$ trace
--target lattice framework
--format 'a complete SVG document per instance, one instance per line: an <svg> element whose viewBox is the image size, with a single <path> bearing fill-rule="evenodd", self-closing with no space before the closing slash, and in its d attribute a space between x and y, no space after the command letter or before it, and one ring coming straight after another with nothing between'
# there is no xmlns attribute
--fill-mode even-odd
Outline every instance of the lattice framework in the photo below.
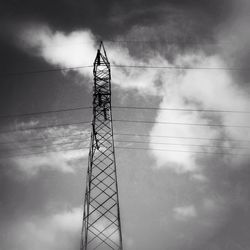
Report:
<svg viewBox="0 0 250 250"><path fill-rule="evenodd" d="M122 240L120 214L119 206L118 189L116 166L115 158L112 121L111 100L111 79L110 66L103 43L101 41L94 64L94 68L93 72L94 76L93 99L93 115L91 139L85 195L81 245L81 250L93 250L97 249L108 250L112 249L117 250L122 250Z"/></svg>

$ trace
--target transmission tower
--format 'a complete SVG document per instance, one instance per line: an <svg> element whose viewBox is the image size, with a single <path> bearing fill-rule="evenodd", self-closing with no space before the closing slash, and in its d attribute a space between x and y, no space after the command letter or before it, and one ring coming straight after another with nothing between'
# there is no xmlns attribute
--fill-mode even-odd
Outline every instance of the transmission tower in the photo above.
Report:
<svg viewBox="0 0 250 250"><path fill-rule="evenodd" d="M93 99L93 114L91 140L88 165L86 189L85 193L84 208L81 242L81 250L93 250L95 249L108 250L112 249L117 250L122 250L122 240L120 216L119 206L117 178L113 134L111 103L111 79L110 66L103 43L101 41L94 63L94 68L93 72L94 76Z"/></svg>

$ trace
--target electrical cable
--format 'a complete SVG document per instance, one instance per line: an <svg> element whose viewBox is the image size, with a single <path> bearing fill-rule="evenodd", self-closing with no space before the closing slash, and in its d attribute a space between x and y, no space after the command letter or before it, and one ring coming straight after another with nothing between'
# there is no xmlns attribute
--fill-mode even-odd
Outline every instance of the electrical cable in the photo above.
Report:
<svg viewBox="0 0 250 250"><path fill-rule="evenodd" d="M230 147L220 146L213 145L197 144L189 144L173 143L158 142L142 141L138 141L122 140L116 140L116 142L129 143L138 143L142 144L144 143L148 144L148 143L152 144L161 145L165 145L180 146L184 146L201 147L215 148L220 149L250 149L250 147L242 147L234 146Z"/></svg>
<svg viewBox="0 0 250 250"><path fill-rule="evenodd" d="M86 133L82 132L78 133L69 135L62 135L52 136L44 137L32 138L24 139L18 140L20 139L15 140L0 142L0 145L13 144L20 143L24 143L29 142L27 143L34 141L47 141L51 139L66 138L70 138L75 136L90 135L90 132Z"/></svg>
<svg viewBox="0 0 250 250"><path fill-rule="evenodd" d="M179 136L161 135L154 135L144 134L126 133L114 133L114 135L119 136L130 136L137 137L135 136L146 137L164 138L177 139L182 139L201 140L218 141L224 141L223 139L215 138L196 137L189 137ZM250 142L250 140L238 140L225 138L225 141L240 142Z"/></svg>
<svg viewBox="0 0 250 250"><path fill-rule="evenodd" d="M50 128L61 127L75 125L86 124L91 122L87 121L89 122L85 121L80 121L82 122L75 122L71 123L59 124L43 126L39 126L28 128L24 128L9 130L0 130L0 134L10 133L15 132L26 131L42 129L46 129Z"/></svg>
<svg viewBox="0 0 250 250"><path fill-rule="evenodd" d="M86 109L90 109L92 107L76 107L74 108L60 109L54 110L40 111L36 112L24 113L14 114L4 115L0 115L0 118L8 118L21 117L32 116L48 114L52 113L56 113L72 111L82 110Z"/></svg>
<svg viewBox="0 0 250 250"><path fill-rule="evenodd" d="M149 150L157 151L161 151L181 153L186 153L203 154L208 154L221 155L225 155L242 156L249 156L249 154L243 154L231 153L215 152L196 151L182 150L175 150L163 149L147 148L127 147L123 147L117 146L116 149L121 149L138 150L144 150L151 151Z"/></svg>
<svg viewBox="0 0 250 250"><path fill-rule="evenodd" d="M0 153L7 151L10 152L8 151L24 150L32 150L34 148L44 148L57 146L61 146L68 145L74 143L82 143L85 141L81 140L78 139L76 140L65 142L53 143L49 144L37 145L32 145L32 146L17 148L19 147L13 148L7 148L4 150L0 150Z"/></svg>
<svg viewBox="0 0 250 250"><path fill-rule="evenodd" d="M61 150L57 150L45 151L33 153L22 154L10 155L0 156L1 159L10 158L23 157L35 155L39 155L52 153L63 152L72 151L85 149L89 149L89 147L82 147L76 148L72 147L72 148Z"/></svg>
<svg viewBox="0 0 250 250"><path fill-rule="evenodd" d="M147 65L122 65L114 64L110 66L114 68L133 68L150 69L162 69L179 70L217 70L234 71L249 71L250 69L250 68L229 67L197 67L179 66L165 66Z"/></svg>
<svg viewBox="0 0 250 250"><path fill-rule="evenodd" d="M210 124L190 123L183 123L175 122L147 121L133 120L119 119L115 119L114 122L120 122L135 123L154 124L159 124L174 125L193 126L213 127L221 127L240 128L250 128L250 126L240 125L235 125L215 124ZM63 124L59 124L43 126L39 126L28 128L24 128L9 130L0 130L0 134L2 134L14 132L27 131L31 130L44 129L55 127L61 127L74 125L85 124L90 123L90 121L80 121L82 122L67 123Z"/></svg>
<svg viewBox="0 0 250 250"><path fill-rule="evenodd" d="M240 125L233 125L215 124L209 124L191 123L183 123L175 122L151 121L147 121L133 120L119 119L115 119L114 122L119 122L136 123L154 124L158 124L175 125L191 126L195 126L212 127L223 127L240 128L250 128L250 126Z"/></svg>
<svg viewBox="0 0 250 250"><path fill-rule="evenodd" d="M175 150L165 149L145 148L139 147L141 148L135 147L125 147L117 146L116 149L120 149L137 150L144 150L151 151L149 150L156 151L170 152L183 153L187 153L202 154L221 155L225 155L242 156L249 156L249 154L242 154L232 153L214 152L197 151L181 150ZM89 147L81 147L77 148L72 148L63 150L59 150L42 152L31 153L15 155L10 155L0 156L0 158L9 158L22 157L32 155L36 155L52 153L56 152L69 151L74 150L89 149Z"/></svg>
<svg viewBox="0 0 250 250"><path fill-rule="evenodd" d="M223 146L209 145L191 144L171 143L158 142L142 141L121 140L115 140L115 142L127 143L131 143L148 144L148 143L157 145L161 145L180 146L190 146L210 148L225 149L250 149L249 147L240 147L236 146L228 147ZM13 148L7 148L4 150L0 150L0 152L6 151L10 152L8 151L14 150L12 151L19 150L31 150L34 148L40 148L58 146L62 146L74 143L81 143L85 142L83 139L88 139L86 138L79 139L78 137L78 139L65 142L54 143L46 144L46 143L39 145L29 145L28 147L24 147L18 148L19 147ZM86 142L88 143L90 142L88 141Z"/></svg>
<svg viewBox="0 0 250 250"><path fill-rule="evenodd" d="M112 106L113 109L127 109L144 110L158 110L175 111L179 111L196 112L210 112L227 113L249 113L250 115L250 111L232 110L226 110L208 109L195 109L177 108L169 108L151 107L145 107L127 106Z"/></svg>
<svg viewBox="0 0 250 250"><path fill-rule="evenodd" d="M17 76L27 75L31 74L35 74L48 73L61 71L68 70L73 70L87 68L94 67L91 65L83 65L85 66L68 67L61 68L47 69L42 70L26 71L14 72L0 73L0 77L4 77Z"/></svg>
<svg viewBox="0 0 250 250"><path fill-rule="evenodd" d="M237 140L225 138L225 140L217 138L213 138L195 137L184 137L178 136L158 135L140 134L130 133L114 133L114 136L121 136L138 137L161 138L175 139L194 140L201 140L214 141L223 142L227 141L234 142L250 142L250 140ZM79 133L67 135L62 135L52 136L40 137L36 138L20 139L9 141L0 142L0 145L12 144L21 143L27 143L35 141L40 141L44 142L48 141L52 139L65 138L71 138L77 136L82 136L84 135L89 136L90 134L90 132L84 133L86 132L81 132Z"/></svg>
<svg viewBox="0 0 250 250"><path fill-rule="evenodd" d="M125 65L111 64L110 66L114 68L131 68L152 69L158 69L179 70L215 70L236 71L249 71L249 68L231 67L198 67L178 66L170 66L164 65L166 66L148 65ZM62 71L71 70L75 70L80 69L94 67L91 65L85 65L81 66L71 67L58 68L42 70L27 71L15 72L0 73L0 77L7 77L20 76L34 74L48 73Z"/></svg>
<svg viewBox="0 0 250 250"><path fill-rule="evenodd" d="M175 108L170 108L150 107L146 107L126 106L112 106L113 109L125 109L144 110L159 110L174 111L178 111L197 112L207 112L236 113L249 113L250 115L250 111L236 110L227 110L207 109L195 109ZM54 110L40 111L36 112L13 114L6 114L0 115L0 118L11 118L20 117L33 116L46 114L73 111L88 109L92 109L92 107L90 106L80 106L78 107L66 108Z"/></svg>

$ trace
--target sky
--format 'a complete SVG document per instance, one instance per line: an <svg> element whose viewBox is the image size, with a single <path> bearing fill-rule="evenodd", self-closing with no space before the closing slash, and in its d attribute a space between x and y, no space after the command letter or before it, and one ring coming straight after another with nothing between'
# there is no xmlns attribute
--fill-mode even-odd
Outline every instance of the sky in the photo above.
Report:
<svg viewBox="0 0 250 250"><path fill-rule="evenodd" d="M103 41L111 64L112 84L112 98L120 206L124 250L250 250L249 232L250 228L250 169L250 97L249 51L250 39L249 25L250 2L246 0L176 0L80 1L76 0L32 1L2 0L0 4L1 27L0 40L0 121L0 250L58 250L79 249L84 192L87 167L91 112L89 108L58 112L46 112L91 106L93 81L92 66L99 43ZM134 66L153 66L157 68L119 67L119 65ZM135 109L117 108L129 106L155 109ZM151 123L130 123L125 120L147 121ZM207 112L215 110L224 112Z"/></svg>

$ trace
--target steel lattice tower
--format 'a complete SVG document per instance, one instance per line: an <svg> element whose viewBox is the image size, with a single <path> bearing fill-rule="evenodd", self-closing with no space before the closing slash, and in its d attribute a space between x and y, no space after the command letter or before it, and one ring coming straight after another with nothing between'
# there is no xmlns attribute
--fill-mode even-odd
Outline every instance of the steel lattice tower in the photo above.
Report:
<svg viewBox="0 0 250 250"><path fill-rule="evenodd" d="M93 114L91 140L89 155L86 189L85 193L84 208L81 242L81 250L93 250L95 249L108 250L112 249L117 250L122 250L122 240L120 216L119 206L117 178L113 134L111 103L111 79L110 66L103 43L101 41L94 63L94 68L93 72L94 76L93 99Z"/></svg>

